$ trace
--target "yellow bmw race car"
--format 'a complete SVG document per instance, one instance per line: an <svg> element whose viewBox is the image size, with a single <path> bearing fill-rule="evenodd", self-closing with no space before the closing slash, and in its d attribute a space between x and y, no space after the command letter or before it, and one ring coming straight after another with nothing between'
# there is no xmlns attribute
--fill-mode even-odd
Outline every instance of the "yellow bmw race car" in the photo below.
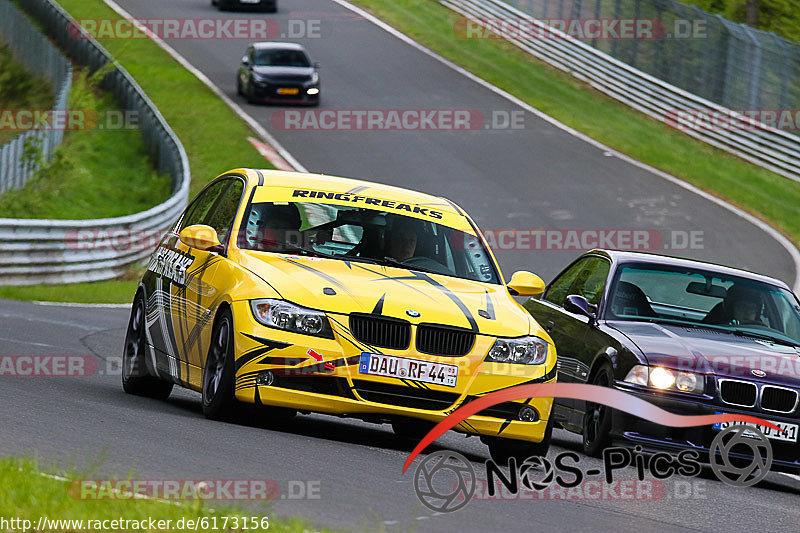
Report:
<svg viewBox="0 0 800 533"><path fill-rule="evenodd" d="M201 191L155 250L136 292L124 347L122 382L127 393L166 398L174 383L202 393L203 414L212 419L230 419L252 404L265 418L310 411L391 424L400 438L416 439L458 407L488 393L516 385L553 381L556 376L556 351L550 337L512 297L542 293L543 280L528 272L516 272L507 285L485 240L467 213L446 199L404 189L357 180L291 172L239 169L221 175ZM551 397L495 405L458 424L457 431L481 436L494 458L545 453L551 437Z"/></svg>

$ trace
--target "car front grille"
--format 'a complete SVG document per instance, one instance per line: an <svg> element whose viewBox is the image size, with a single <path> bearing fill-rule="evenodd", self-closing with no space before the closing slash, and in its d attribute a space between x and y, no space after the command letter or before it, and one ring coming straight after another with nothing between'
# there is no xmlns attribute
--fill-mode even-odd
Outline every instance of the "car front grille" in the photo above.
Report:
<svg viewBox="0 0 800 533"><path fill-rule="evenodd" d="M720 380L720 394L722 401L728 404L745 407L752 407L756 405L757 391L757 386L752 383L730 380Z"/></svg>
<svg viewBox="0 0 800 533"><path fill-rule="evenodd" d="M354 337L359 341L371 346L392 349L403 350L409 348L411 331L410 323L403 320L371 315L355 314L350 314L350 330Z"/></svg>
<svg viewBox="0 0 800 533"><path fill-rule="evenodd" d="M426 389L422 389L411 386L393 385L361 380L353 380L354 390L365 400L390 405L434 411L443 411L457 401L460 395L456 393Z"/></svg>
<svg viewBox="0 0 800 533"><path fill-rule="evenodd" d="M793 390L770 386L763 386L762 392L761 407L766 410L778 412L789 413L793 411L797 402L798 397L798 393Z"/></svg>
<svg viewBox="0 0 800 533"><path fill-rule="evenodd" d="M451 356L463 356L470 352L475 342L475 333L469 330L444 326L426 324L422 324L417 327L416 344L418 352L434 355Z"/></svg>

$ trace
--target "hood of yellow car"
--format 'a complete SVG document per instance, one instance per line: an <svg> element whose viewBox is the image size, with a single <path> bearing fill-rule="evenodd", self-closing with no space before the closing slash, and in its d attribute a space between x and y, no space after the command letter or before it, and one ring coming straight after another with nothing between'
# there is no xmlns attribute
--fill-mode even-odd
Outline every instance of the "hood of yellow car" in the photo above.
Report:
<svg viewBox="0 0 800 533"><path fill-rule="evenodd" d="M481 334L514 337L534 333L538 328L530 315L511 298L505 287L452 277L366 263L301 256L284 255L240 250L240 261L243 266L268 282L284 299L299 305L332 313L347 314L355 312L380 314L407 320L412 323L435 323L476 330Z"/></svg>

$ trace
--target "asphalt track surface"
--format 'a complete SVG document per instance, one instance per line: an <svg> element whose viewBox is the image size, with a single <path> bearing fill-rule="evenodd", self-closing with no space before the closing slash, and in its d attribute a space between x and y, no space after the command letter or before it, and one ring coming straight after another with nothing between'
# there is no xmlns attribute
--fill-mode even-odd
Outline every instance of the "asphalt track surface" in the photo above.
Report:
<svg viewBox="0 0 800 533"><path fill-rule="evenodd" d="M178 389L164 402L124 395L115 363L121 352L128 310L54 306L0 301L0 355L92 355L100 362L97 374L78 378L0 378L0 455L38 455L44 463L86 465L100 461L102 473L126 475L132 467L140 478L199 479L275 479L286 497L290 481L320 482L319 499L279 499L266 511L272 516L304 516L316 524L351 530L490 531L697 531L732 530L796 531L800 516L797 506L800 483L783 475L771 475L757 488L734 489L708 476L692 480L668 480L663 498L649 501L475 501L453 514L436 515L419 503L412 488L412 473L400 473L409 451L396 443L389 427L321 416L304 416L282 428L208 422L201 415L199 395ZM455 132L283 132L270 127L271 107L243 105L309 170L365 178L445 195L464 206L483 228L648 229L704 232L704 247L680 254L757 270L791 282L795 270L787 253L764 233L724 209L595 148L528 114L523 130ZM334 3L320 0L282 1L277 17L322 19L323 38L304 40L314 59L323 63L323 109L477 109L485 113L516 110L512 104L452 71ZM171 45L235 99L234 71L246 45L243 41L170 41ZM181 0L168 3L128 0L120 4L138 18L264 16L218 13L203 0ZM505 273L526 267L550 279L577 251L498 252ZM479 440L451 433L436 442L438 447L462 452L478 467L489 455ZM550 455L579 448L577 437L557 429ZM593 469L601 463L582 456L581 465ZM693 482L692 497L684 498L685 481ZM634 470L626 470L619 478L634 478Z"/></svg>

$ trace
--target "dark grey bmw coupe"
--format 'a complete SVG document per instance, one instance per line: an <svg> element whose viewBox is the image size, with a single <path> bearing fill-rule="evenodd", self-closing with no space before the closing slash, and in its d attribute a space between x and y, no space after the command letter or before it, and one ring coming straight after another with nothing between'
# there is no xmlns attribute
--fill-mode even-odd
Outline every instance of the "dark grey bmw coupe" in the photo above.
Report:
<svg viewBox="0 0 800 533"><path fill-rule="evenodd" d="M560 382L587 383L612 387L635 395L677 414L741 413L759 416L785 430L781 433L766 427L757 428L770 439L774 452L773 470L794 471L800 470L800 449L798 442L800 375L800 302L785 283L772 278L724 266L645 253L593 250L577 258L549 284L540 299L530 299L524 306L551 335L559 351L558 378ZM642 445L644 449L679 450L696 449L705 458L714 435L728 425L705 426L681 429L666 427L588 402L556 399L553 416L560 427L582 434L584 452L595 456L614 441L626 441Z"/></svg>

